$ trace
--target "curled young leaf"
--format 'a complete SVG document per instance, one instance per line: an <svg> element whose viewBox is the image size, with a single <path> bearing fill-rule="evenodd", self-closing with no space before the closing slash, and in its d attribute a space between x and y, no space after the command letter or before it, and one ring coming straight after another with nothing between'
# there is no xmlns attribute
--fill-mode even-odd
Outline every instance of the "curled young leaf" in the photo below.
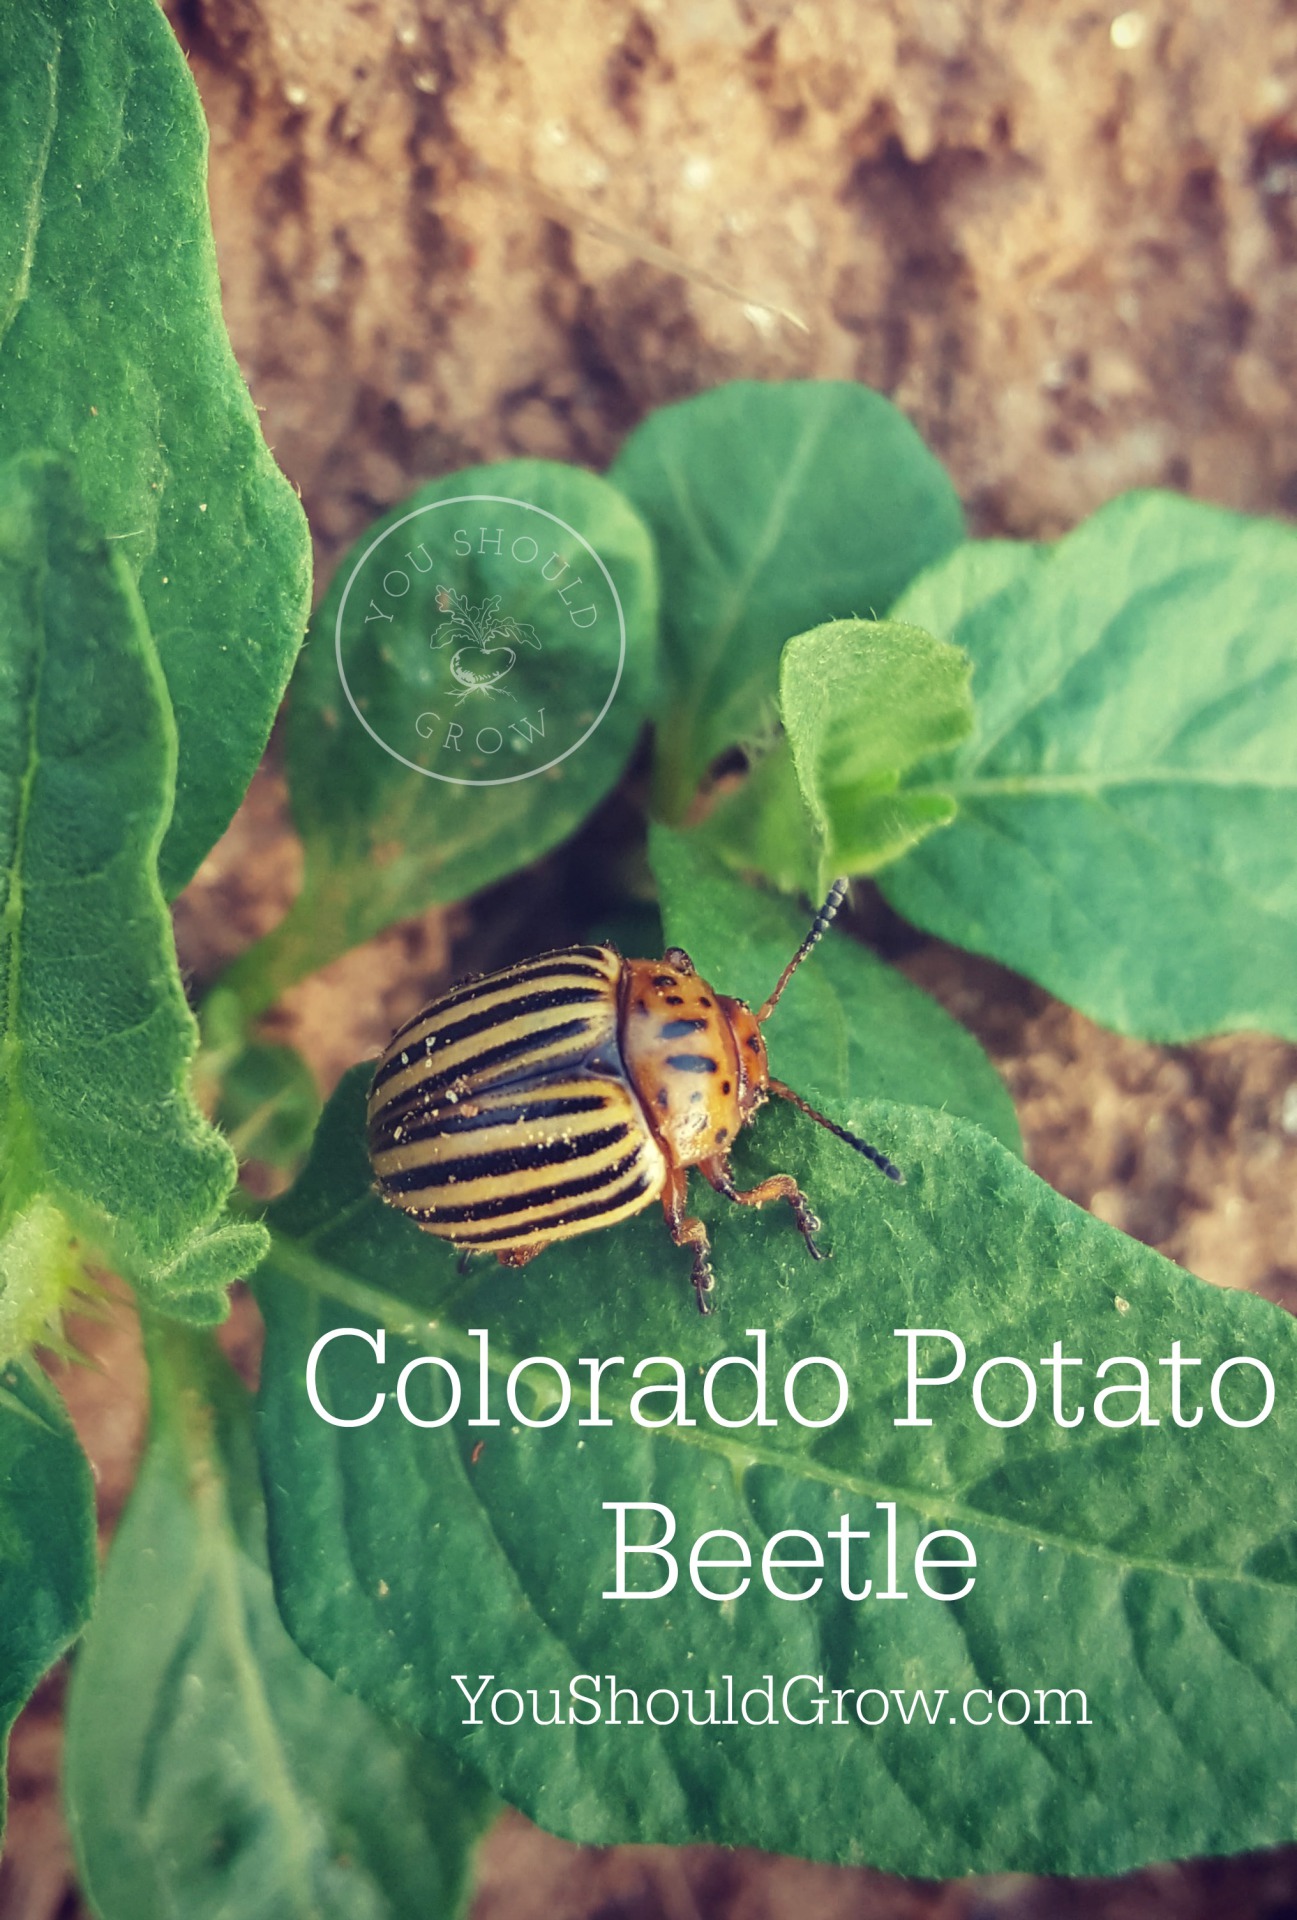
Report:
<svg viewBox="0 0 1297 1920"><path fill-rule="evenodd" d="M914 626L895 621L839 621L792 638L781 660L781 711L801 789L820 838L820 884L837 875L871 872L895 859L936 827L948 824L956 812L954 798L940 791L910 792L903 778L917 761L964 738L974 726L968 662L958 649Z"/></svg>
<svg viewBox="0 0 1297 1920"><path fill-rule="evenodd" d="M882 396L852 382L798 381L781 383L736 382L654 413L630 436L609 475L641 511L654 533L664 582L663 627L664 690L657 744L657 795L664 818L677 823L714 758L769 731L775 717L779 656L788 637L831 619L881 617L912 577L959 541L963 528L961 509L946 473L902 414Z"/></svg>

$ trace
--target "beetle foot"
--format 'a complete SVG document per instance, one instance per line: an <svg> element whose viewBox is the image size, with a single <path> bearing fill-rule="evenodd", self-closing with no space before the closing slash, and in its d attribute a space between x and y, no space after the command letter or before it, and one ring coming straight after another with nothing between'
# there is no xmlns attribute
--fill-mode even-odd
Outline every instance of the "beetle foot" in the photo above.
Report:
<svg viewBox="0 0 1297 1920"><path fill-rule="evenodd" d="M826 1251L818 1246L814 1237L822 1228L822 1221L811 1209L803 1197L798 1195L789 1197L797 1226L802 1235L808 1253L814 1260L821 1260L827 1257Z"/></svg>
<svg viewBox="0 0 1297 1920"><path fill-rule="evenodd" d="M691 1278L696 1294L699 1313L708 1315L715 1311L710 1298L715 1288L715 1275L706 1252L700 1247L695 1250L693 1268Z"/></svg>

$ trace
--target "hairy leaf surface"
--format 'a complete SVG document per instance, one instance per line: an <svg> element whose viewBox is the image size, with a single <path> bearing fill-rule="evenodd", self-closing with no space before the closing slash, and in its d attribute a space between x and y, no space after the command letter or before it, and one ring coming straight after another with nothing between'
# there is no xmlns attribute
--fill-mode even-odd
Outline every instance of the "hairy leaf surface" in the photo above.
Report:
<svg viewBox="0 0 1297 1920"><path fill-rule="evenodd" d="M291 1046L263 1042L252 1038L237 995L219 986L206 997L200 1012L202 1046L195 1065L195 1084L200 1099L230 1143L240 1161L255 1160L295 1172L305 1156L322 1106L314 1075L305 1059Z"/></svg>
<svg viewBox="0 0 1297 1920"><path fill-rule="evenodd" d="M775 723L779 655L789 637L833 618L882 616L911 578L961 539L963 516L948 477L905 418L884 397L854 383L828 382L735 383L654 413L629 437L610 474L646 518L657 543L663 582L664 693L657 746L659 802L667 820L678 821L711 762L727 748L757 739Z"/></svg>
<svg viewBox="0 0 1297 1920"><path fill-rule="evenodd" d="M303 889L284 922L227 976L250 1008L267 1005L283 987L398 920L471 894L528 864L570 834L621 775L651 704L656 675L657 587L648 531L619 493L594 475L555 463L519 461L456 472L425 487L373 525L343 560L313 626L293 684L287 732L288 771L294 814L307 851ZM507 537L494 552L495 529L515 500L539 510L535 529L572 568L547 580L547 548L518 563ZM447 636L460 606L478 620L490 600L524 632ZM467 681L510 653L514 661L497 688L475 692ZM389 575L365 558L393 530ZM397 600L383 597L380 582L398 575L410 583ZM606 578L567 529L575 529L603 561ZM578 624L588 593L596 614L589 625ZM503 784L452 784L496 779L502 772L515 775ZM619 617L626 631L619 677ZM607 700L605 716L580 740Z"/></svg>
<svg viewBox="0 0 1297 1920"><path fill-rule="evenodd" d="M309 599L310 549L300 504L271 457L225 333L206 194L207 133L196 90L172 31L154 0L37 0L0 10L0 421L0 460L39 446L71 458L93 519L112 538L140 593L174 708L179 743L175 808L160 855L166 894L178 892L237 807L265 741L303 631Z"/></svg>
<svg viewBox="0 0 1297 1920"><path fill-rule="evenodd" d="M99 1608L75 1663L68 1715L65 1791L81 1876L103 1920L218 1920L447 1920L459 1910L469 1850L490 1800L453 1762L340 1691L296 1649L278 1617L265 1559L264 1522L247 1395L207 1338L173 1328L152 1332L153 1421L148 1453L109 1557Z"/></svg>
<svg viewBox="0 0 1297 1920"><path fill-rule="evenodd" d="M1010 965L1116 1030L1168 1042L1252 1026L1297 1038L1297 555L1297 531L1154 492L1115 500L1051 550L964 547L915 584L896 611L959 644L973 660L974 735L912 769L903 786L910 798L949 793L959 808L953 827L922 842L879 881L897 909L922 927Z"/></svg>
<svg viewBox="0 0 1297 1920"><path fill-rule="evenodd" d="M694 1313L683 1257L651 1214L546 1252L529 1268L458 1274L455 1255L372 1198L361 1133L365 1069L338 1089L299 1187L274 1209L274 1248L257 1286L268 1324L260 1430L280 1601L299 1643L348 1686L415 1725L459 1744L502 1795L555 1831L589 1842L717 1840L931 1876L977 1871L1114 1872L1153 1858L1268 1846L1297 1831L1297 1493L1292 1476L1297 1326L1262 1300L1210 1288L1062 1200L981 1129L925 1109L850 1105L844 1117L906 1169L896 1188L794 1113L762 1113L735 1160L741 1178L794 1166L822 1216L831 1260L812 1266L783 1209L757 1216L700 1193L719 1271L714 1317ZM884 1578L881 1502L895 1504L902 1600L843 1600L834 1546L823 1591L799 1604L753 1589L722 1605L700 1597L682 1574L665 1599L615 1600L611 1501L651 1501L672 1509L680 1553L705 1529L731 1528L759 1555L774 1532L800 1527L820 1539L845 1515L872 1534L852 1577ZM1278 1398L1264 1426L1173 1425L1165 1357L1176 1340L1203 1364L1186 1375L1190 1413L1222 1360L1248 1353L1271 1367ZM753 1328L769 1333L771 1427L719 1427L702 1409L700 1369L724 1355L754 1355ZM904 1349L894 1329L952 1329L969 1349L965 1379L920 1406L933 1425L905 1429ZM772 1675L776 1694L798 1674L849 1693L844 1725L746 1724L738 1702ZM627 1419L632 1363L657 1354L681 1360L696 1426L646 1432ZM966 1532L979 1558L974 1591L955 1604L925 1599L909 1576L918 1542L942 1527ZM1040 1376L1040 1406L1027 1424L992 1426L976 1415L969 1388L974 1367L1013 1354ZM414 1427L392 1399L402 1367L430 1353L459 1369L464 1402L451 1425ZM851 1384L847 1415L815 1430L790 1421L780 1387L794 1361L832 1356ZM1155 1426L1106 1430L1092 1417L1098 1364L1124 1354L1146 1360ZM384 1329L386 1365L360 1337L337 1338L320 1355L318 1390L333 1416L372 1423L327 1429L308 1403L303 1374L314 1342L334 1328ZM534 1725L528 1689L548 1718L580 1674L604 1711L594 1724ZM424 1365L405 1381L410 1409L426 1421L450 1412L447 1376ZM504 1397L514 1366L538 1353L562 1361L575 1381L574 1408L554 1427L532 1427L561 1406L552 1370L531 1368ZM1061 1343L1066 1411L1090 1409L1071 1431L1054 1424L1041 1361ZM1001 1367L984 1386L988 1411L1006 1422L1024 1405L1021 1375ZM454 1674L519 1691L475 1725ZM626 1360L601 1380L606 1427L576 1424L589 1410L584 1356ZM735 1422L753 1409L752 1381L731 1369L715 1405ZM476 1328L490 1333L490 1416L501 1424L479 1428ZM1258 1376L1226 1377L1224 1402L1240 1419L1257 1412ZM802 1413L829 1419L837 1394L823 1370L810 1370ZM638 1695L640 1724L609 1724L609 1675ZM646 1700L656 1688L692 1692L699 1728L661 1698L651 1723ZM1061 1724L1052 1688L1085 1693ZM948 1371L950 1348L925 1347L926 1372ZM632 1572L633 1586L659 1583L652 1561ZM926 1688L933 1724L909 1690ZM725 1676L738 1689L728 1725ZM660 1537L652 1514L636 1541Z"/></svg>
<svg viewBox="0 0 1297 1920"><path fill-rule="evenodd" d="M781 711L798 778L821 841L820 884L838 875L873 872L955 817L955 803L948 794L908 794L901 784L907 769L936 750L954 745L973 729L973 709L968 687L969 663L959 650L914 626L898 622L835 622L794 637L783 652L780 671Z"/></svg>
<svg viewBox="0 0 1297 1920"><path fill-rule="evenodd" d="M1016 1152L1022 1149L1012 1102L997 1073L974 1038L926 994L860 944L832 929L791 981L764 1031L773 1073L831 1115L846 1100L882 1099L936 1108L977 1121ZM725 873L693 837L654 827L649 852L660 888L667 938L688 951L699 971L720 990L760 1007L806 933L812 914L742 883Z"/></svg>
<svg viewBox="0 0 1297 1920"><path fill-rule="evenodd" d="M59 462L36 456L0 469L0 592L9 644L0 657L0 1337L11 1352L34 1339L55 1302L70 1238L61 1215L161 1304L199 1320L223 1317L226 1285L254 1265L266 1242L260 1225L229 1223L223 1211L237 1171L230 1147L201 1117L188 1086L197 1028L185 1000L156 863L170 809L176 750L171 708L142 606L118 544L108 545L88 522L68 474Z"/></svg>
<svg viewBox="0 0 1297 1920"><path fill-rule="evenodd" d="M92 1606L96 1580L94 1495L90 1469L57 1393L37 1366L29 1360L14 1360L0 1370L0 1646L0 1829L4 1810L3 1754L13 1720L38 1681L82 1628Z"/></svg>

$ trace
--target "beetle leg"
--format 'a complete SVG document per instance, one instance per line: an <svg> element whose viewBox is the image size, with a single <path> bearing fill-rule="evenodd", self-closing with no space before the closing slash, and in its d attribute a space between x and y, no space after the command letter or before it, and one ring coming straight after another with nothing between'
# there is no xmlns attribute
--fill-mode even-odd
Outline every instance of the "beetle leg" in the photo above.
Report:
<svg viewBox="0 0 1297 1920"><path fill-rule="evenodd" d="M717 1156L700 1162L700 1170L711 1186L724 1197L737 1204L759 1207L772 1200L783 1200L790 1206L809 1253L813 1259L824 1259L825 1253L816 1244L813 1236L821 1227L822 1223L812 1210L808 1198L799 1188L793 1176L788 1174L773 1174L749 1190L738 1190L723 1156Z"/></svg>
<svg viewBox="0 0 1297 1920"><path fill-rule="evenodd" d="M686 1215L684 1210L687 1198L687 1169L669 1167L662 1197L664 1213L674 1244L691 1246L693 1253L692 1280L701 1314L710 1314L713 1310L709 1297L714 1288L715 1280L710 1257L710 1247L706 1228L701 1220Z"/></svg>

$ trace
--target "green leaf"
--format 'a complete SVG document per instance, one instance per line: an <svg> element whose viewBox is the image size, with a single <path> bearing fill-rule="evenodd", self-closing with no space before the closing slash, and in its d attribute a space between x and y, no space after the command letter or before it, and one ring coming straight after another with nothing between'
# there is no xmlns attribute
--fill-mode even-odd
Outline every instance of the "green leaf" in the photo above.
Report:
<svg viewBox="0 0 1297 1920"><path fill-rule="evenodd" d="M781 707L786 733L754 756L750 773L707 814L696 835L731 868L762 873L785 892L820 892L837 874L872 872L954 817L955 802L947 793L909 794L900 787L905 770L935 748L962 738L973 726L968 662L959 650L898 622L840 621L794 637L784 649L781 666Z"/></svg>
<svg viewBox="0 0 1297 1920"><path fill-rule="evenodd" d="M321 1108L321 1098L309 1065L293 1047L251 1040L238 996L219 986L208 995L199 1013L203 1044L195 1066L196 1091L241 1161L256 1160L281 1169L296 1169L308 1149Z"/></svg>
<svg viewBox="0 0 1297 1920"><path fill-rule="evenodd" d="M242 1051L225 1076L214 1116L240 1160L258 1160L276 1167L296 1167L308 1148L321 1108L320 1094L309 1066L292 1047L254 1043Z"/></svg>
<svg viewBox="0 0 1297 1920"><path fill-rule="evenodd" d="M153 1423L146 1460L110 1553L99 1608L76 1660L68 1707L65 1792L81 1878L103 1920L198 1920L236 1914L246 1920L431 1920L460 1911L471 1848L491 1807L486 1793L443 1754L401 1732L337 1688L297 1650L278 1618L265 1558L264 1522L247 1396L209 1339L174 1327L152 1331Z"/></svg>
<svg viewBox="0 0 1297 1920"><path fill-rule="evenodd" d="M112 539L139 588L175 711L179 745L177 799L160 860L165 891L177 893L237 807L261 751L303 630L309 602L310 554L304 519L294 491L274 465L225 334L206 194L207 135L195 87L167 21L152 0L36 0L0 13L0 460L39 446L71 457L90 512Z"/></svg>
<svg viewBox="0 0 1297 1920"><path fill-rule="evenodd" d="M834 622L793 638L783 652L781 667L781 710L798 778L821 841L820 884L840 874L866 874L897 858L935 828L949 823L956 811L954 799L943 793L907 794L900 779L915 762L964 738L974 727L968 660L958 649L916 627L896 622Z"/></svg>
<svg viewBox="0 0 1297 1920"><path fill-rule="evenodd" d="M293 981L396 921L469 894L526 865L570 834L622 774L651 704L655 684L657 592L651 542L636 514L607 482L575 468L539 461L516 461L454 473L425 487L370 528L342 562L313 626L293 685L287 733L287 761L293 811L307 851L304 885L286 920L225 977L251 1011L262 1009Z"/></svg>
<svg viewBox="0 0 1297 1920"><path fill-rule="evenodd" d="M709 850L728 867L741 873L759 873L785 893L815 894L820 887L821 840L807 808L786 737L781 736L765 750L753 753L751 768L732 792L724 793L693 832L694 841Z"/></svg>
<svg viewBox="0 0 1297 1920"><path fill-rule="evenodd" d="M1020 970L1106 1026L1166 1042L1252 1026L1297 1038L1297 709L1297 531L1164 495L1132 494L1111 504L1049 551L963 548L907 592L897 614L950 638L972 657L977 730L971 739L911 770L906 793L953 793L959 808L954 826L920 845L880 881L889 900L914 923Z"/></svg>
<svg viewBox="0 0 1297 1920"><path fill-rule="evenodd" d="M779 655L788 637L833 618L880 616L914 575L960 541L962 513L947 475L903 416L883 397L859 385L836 382L734 383L655 413L628 439L610 475L642 512L654 533L665 583L663 641L666 685L658 741L657 797L666 818L678 822L712 761L727 748L759 738L774 723Z"/></svg>
<svg viewBox="0 0 1297 1920"><path fill-rule="evenodd" d="M0 1691L0 1833L4 1814L3 1756L13 1720L39 1680L80 1631L92 1608L96 1580L95 1513L91 1472L59 1397L34 1362L12 1361L0 1371Z"/></svg>
<svg viewBox="0 0 1297 1920"><path fill-rule="evenodd" d="M832 1116L845 1102L879 1098L941 1109L979 1122L1016 1153L1022 1148L1010 1095L975 1039L927 995L861 945L832 929L788 986L765 1032L774 1073ZM659 883L667 938L690 953L700 972L720 990L760 1007L808 930L811 914L741 883L723 871L695 836L653 827L649 855Z"/></svg>
<svg viewBox="0 0 1297 1920"><path fill-rule="evenodd" d="M763 1112L735 1156L741 1179L793 1166L822 1216L831 1259L812 1267L786 1213L753 1215L703 1191L693 1200L712 1231L719 1283L712 1318L693 1312L685 1255L668 1247L657 1211L547 1250L533 1266L459 1275L454 1254L372 1197L363 1142L364 1069L339 1088L300 1186L274 1209L272 1253L256 1284L267 1320L260 1424L280 1606L301 1645L370 1701L458 1745L503 1795L554 1831L592 1843L722 1841L936 1877L979 1871L1114 1873L1151 1859L1275 1845L1297 1832L1297 1374L1297 1325L1261 1299L1207 1287L1056 1195L982 1129L925 1109L854 1105L843 1116L906 1169L899 1189L792 1111ZM822 1593L796 1606L754 1588L723 1606L697 1595L687 1576L688 1545L706 1529L731 1528L756 1551L787 1526L824 1536L845 1515L872 1535L852 1578L885 1579L883 1502L895 1504L903 1602L843 1600L835 1546ZM697 1715L729 1674L740 1691L807 1673L849 1693L845 1725L688 1725L688 1703L644 1717L650 1691L693 1687ZM668 1506L685 1565L666 1600L605 1600L615 1581L613 1500ZM1277 1401L1264 1426L1173 1425L1166 1358L1183 1341L1187 1418L1227 1357L1253 1355L1273 1371ZM771 1427L725 1430L706 1416L699 1371L723 1355L754 1356L753 1327L768 1331ZM931 1426L905 1429L905 1342L895 1329L951 1329L968 1347L964 1378L919 1403ZM647 1432L627 1419L632 1365L656 1354L680 1359L695 1426ZM973 1592L956 1604L924 1599L910 1575L919 1538L944 1527L966 1532L978 1556ZM1019 1356L1039 1379L1040 1405L1026 1425L989 1426L971 1401L973 1369L1000 1355ZM464 1402L452 1424L420 1429L402 1418L392 1393L406 1364L438 1354L462 1377ZM832 1356L849 1381L849 1407L836 1423L808 1431L786 1417L781 1386L792 1363ZM1093 1417L1099 1364L1125 1354L1147 1362L1155 1426L1104 1429ZM332 1328L386 1329L385 1364L362 1338L337 1338L318 1357L320 1403L337 1418L378 1417L348 1430L325 1425L308 1404L303 1375L314 1343ZM601 1722L534 1726L527 1689L546 1717L577 1675L600 1676ZM544 1431L529 1425L556 1410L557 1376L533 1368L506 1404L506 1376L533 1354L563 1363L575 1385L571 1413ZM863 1689L900 1690L916 1718L865 1729L851 1716ZM410 1408L424 1420L449 1412L448 1381L424 1368L406 1382ZM519 1725L509 1695L473 1725L455 1673L523 1693ZM1003 1367L985 1385L987 1411L1005 1421L1022 1406L1022 1377ZM1247 1368L1224 1377L1221 1403L1242 1419L1257 1409L1259 1378ZM1058 1341L1066 1412L1088 1409L1078 1429L1054 1424L1045 1357ZM1082 1688L1066 1724L1041 1724L1036 1690ZM608 1724L609 1675L638 1694L641 1724ZM607 1360L600 1400L612 1426L590 1426L586 1358ZM753 1410L753 1386L732 1374L717 1406L732 1421ZM489 1337L490 1428L477 1428L481 1340ZM823 1392L799 1403L809 1418L831 1417L835 1390L815 1369ZM947 1372L951 1348L921 1348L922 1373ZM986 1707L974 1689L990 1689L1006 1712L975 1728ZM909 1690L919 1686L939 1711L930 1727Z"/></svg>
<svg viewBox="0 0 1297 1920"><path fill-rule="evenodd" d="M96 535L60 462L34 456L0 469L0 599L9 644L0 659L0 1337L11 1352L33 1339L55 1304L68 1257L66 1220L167 1309L204 1320L223 1316L225 1285L254 1265L266 1242L260 1225L226 1223L223 1210L237 1173L230 1147L203 1121L187 1086L197 1029L186 1005L155 861L170 807L175 765L175 727L146 619L120 548Z"/></svg>

